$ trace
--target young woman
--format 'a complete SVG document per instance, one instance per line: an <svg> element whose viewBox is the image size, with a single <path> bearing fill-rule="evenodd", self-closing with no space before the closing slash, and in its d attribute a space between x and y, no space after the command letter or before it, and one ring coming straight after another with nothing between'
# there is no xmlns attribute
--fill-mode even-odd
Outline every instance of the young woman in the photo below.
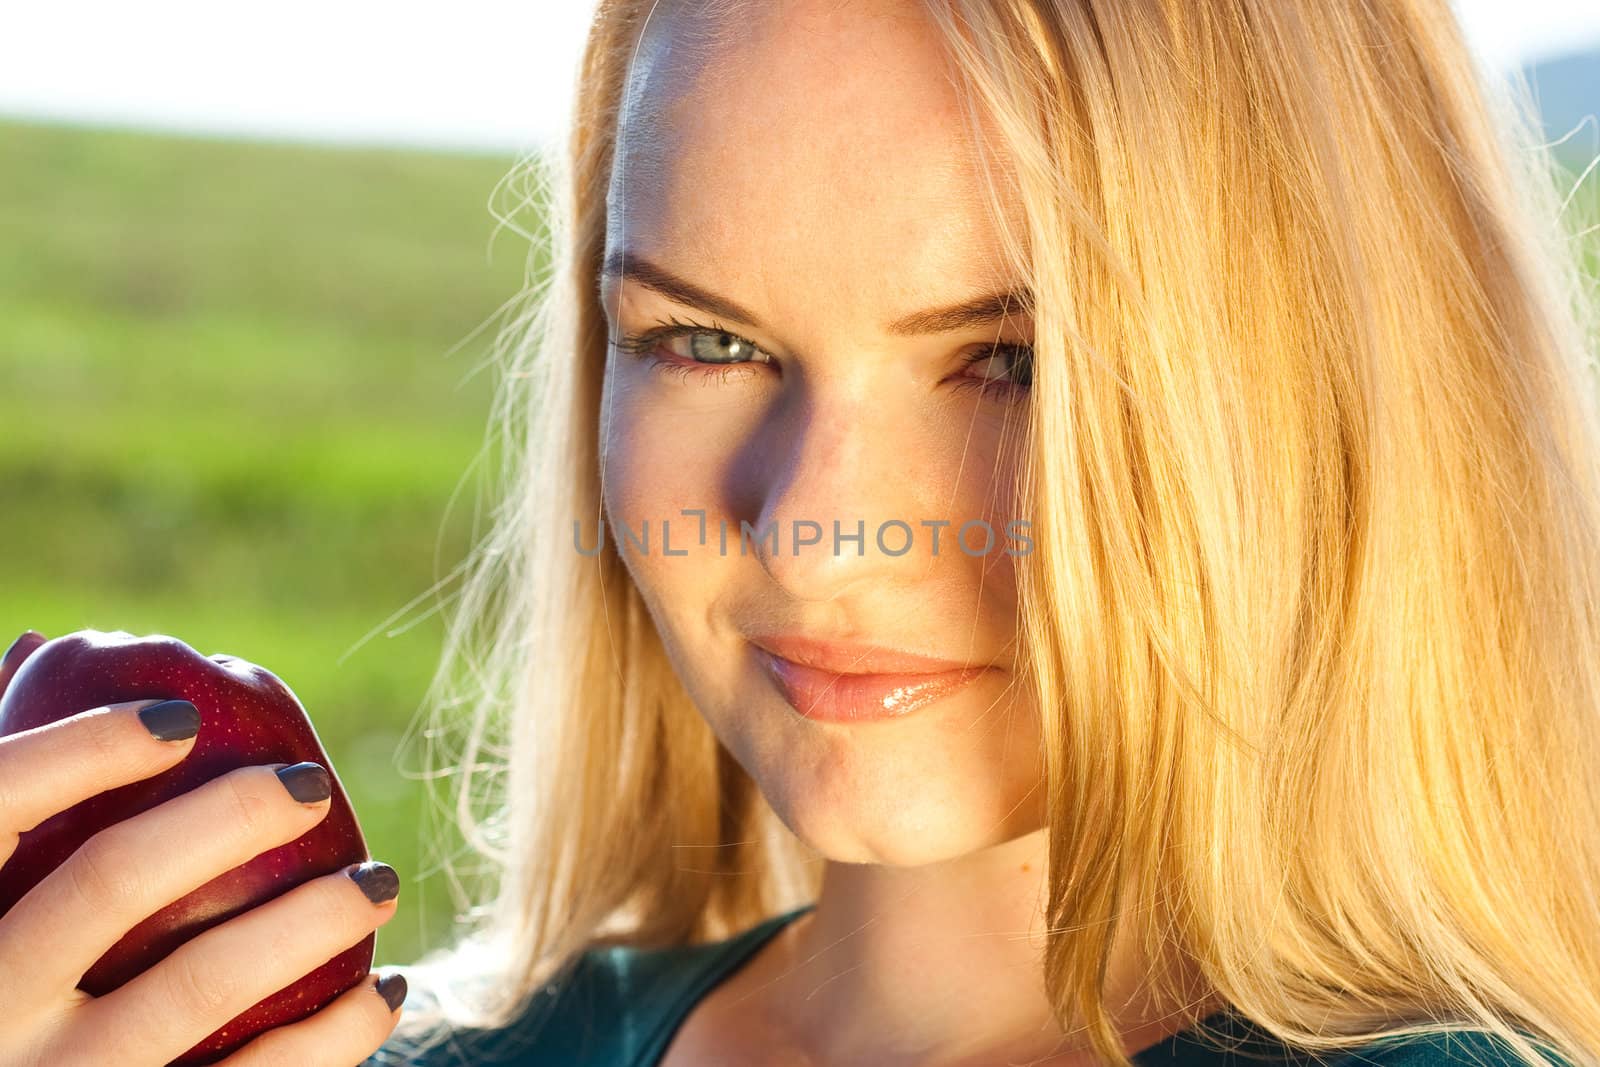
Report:
<svg viewBox="0 0 1600 1067"><path fill-rule="evenodd" d="M550 265L505 338L500 424L514 461L495 529L476 554L439 679L471 681L439 704L469 706L456 798L466 837L491 863L475 930L408 970L412 998L371 1064L885 1065L1600 1063L1600 426L1590 374L1591 314L1528 113L1510 110L1472 64L1445 0L604 0L589 33L568 157L554 175ZM378 1009L367 993L334 1025L316 1018L279 1034L273 1062L342 1064Z"/></svg>

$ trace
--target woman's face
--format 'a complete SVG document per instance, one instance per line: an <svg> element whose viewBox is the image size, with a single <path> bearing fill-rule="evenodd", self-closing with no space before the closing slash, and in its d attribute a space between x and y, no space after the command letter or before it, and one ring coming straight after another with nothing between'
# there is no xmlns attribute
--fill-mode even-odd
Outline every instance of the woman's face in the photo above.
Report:
<svg viewBox="0 0 1600 1067"><path fill-rule="evenodd" d="M1043 824L1037 713L1016 674L1015 561L1032 546L1014 497L1012 438L1027 410L1031 322L1013 297L1008 314L973 317L926 315L1020 286L1003 271L998 230L985 210L981 177L937 41L912 4L762 3L715 44L692 12L657 10L646 29L631 71L608 203L607 265L599 290L611 325L601 427L607 535L622 553L678 671L708 722L794 833L832 860L919 865L1008 840ZM970 669L932 681L837 678L773 659L765 648L804 657L778 635L917 651ZM620 347L617 343L675 323L698 329ZM850 654L844 668L905 671ZM856 722L822 717L877 711Z"/></svg>

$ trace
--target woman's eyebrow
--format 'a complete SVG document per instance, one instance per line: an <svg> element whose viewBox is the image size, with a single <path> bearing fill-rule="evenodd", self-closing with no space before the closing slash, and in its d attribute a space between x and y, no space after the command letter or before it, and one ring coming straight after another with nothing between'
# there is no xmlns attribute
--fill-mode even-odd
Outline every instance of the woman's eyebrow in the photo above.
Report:
<svg viewBox="0 0 1600 1067"><path fill-rule="evenodd" d="M626 277L676 302L751 326L759 325L759 318L737 303L699 286L632 252L617 250L607 255L599 279ZM884 330L891 335L907 336L957 331L990 324L1012 315L1025 315L1032 309L1032 294L1025 286L986 294L957 304L911 313L888 323Z"/></svg>

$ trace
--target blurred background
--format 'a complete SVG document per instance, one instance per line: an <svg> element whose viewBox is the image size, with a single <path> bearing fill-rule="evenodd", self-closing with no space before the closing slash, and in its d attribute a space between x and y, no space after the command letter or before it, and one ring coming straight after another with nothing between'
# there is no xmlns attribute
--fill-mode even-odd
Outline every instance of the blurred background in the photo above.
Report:
<svg viewBox="0 0 1600 1067"><path fill-rule="evenodd" d="M0 560L0 648L29 626L52 636L83 628L177 635L204 653L230 652L273 670L301 697L360 816L372 853L402 875L401 913L379 933L378 963L401 965L448 938L455 909L435 854L422 851L425 746L414 739L401 751L438 659L449 575L472 543L479 456L493 381L487 366L498 310L521 289L540 220L537 202L502 227L529 185L501 181L520 158L537 162L561 134L592 0L458 0L446 6L283 0L270 6L163 0L131 4L60 1L13 6L0 16ZM1600 151L1600 5L1591 0L1460 0L1456 7L1480 61L1495 77L1528 76L1571 187ZM1574 218L1594 214L1598 175L1578 185Z"/></svg>

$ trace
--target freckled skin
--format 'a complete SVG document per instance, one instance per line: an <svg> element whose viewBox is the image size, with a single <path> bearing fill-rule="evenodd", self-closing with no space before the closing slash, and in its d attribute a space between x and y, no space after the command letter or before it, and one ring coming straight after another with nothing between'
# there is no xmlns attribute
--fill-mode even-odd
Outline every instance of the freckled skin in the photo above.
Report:
<svg viewBox="0 0 1600 1067"><path fill-rule="evenodd" d="M1005 287L998 237L952 86L926 76L927 46L907 56L881 34L915 27L893 9L854 17L879 29L826 42L827 61L808 53L804 12L775 35L757 27L709 57L682 47L684 14L668 15L645 35L633 72L610 194L607 253L622 246L758 313L756 324L723 323L772 361L746 364L727 380L663 375L630 353L612 350L605 384L603 446L606 513L637 528L671 519L671 544L689 556L626 553L630 569L698 706L790 827L832 859L912 865L959 855L1039 828L1036 715L1013 674L1016 583L1005 523L1016 517L1014 448L1006 442L1026 413L1027 397L998 398L955 386L983 378L962 356L988 344L1031 340L1025 315L948 334L890 336L885 322ZM758 667L742 635L773 630L824 633L1002 667L960 693L893 723L823 725L797 717ZM674 318L710 326L713 317L629 281L602 291L614 336L636 334ZM788 533L797 519L822 524L821 545L739 556L739 521ZM963 521L985 519L997 532L989 555L967 555L953 539ZM874 531L896 518L916 531L911 551L895 558L878 550ZM716 335L664 342L681 360L718 351ZM867 544L831 551L833 520L850 533L864 520ZM704 507L711 536L698 546L698 520L679 511ZM947 520L936 557L925 521ZM717 523L729 525L729 553L718 551ZM889 532L885 543L899 549L905 534Z"/></svg>
<svg viewBox="0 0 1600 1067"><path fill-rule="evenodd" d="M961 331L903 336L885 327L902 317L1026 284L1009 272L973 140L936 32L916 0L770 0L719 27L707 4L663 2L651 13L629 73L606 213L606 257L624 249L749 312L739 323L665 297L634 279L607 277L601 291L613 339L631 339L673 321L715 330L661 339L644 353L608 349L599 438L608 535L667 523L678 556L624 551L627 567L697 708L789 827L823 858L819 900L691 1009L662 1060L667 1067L723 1062L919 1064L1098 1063L1055 1019L1041 970L1047 851L1039 711L1018 666L1018 582L1005 523L1023 519L1014 489L1028 390L999 394L961 387L1011 375L1010 359L972 365L967 355L1035 340L1027 312ZM801 718L762 669L746 635L788 631L904 648L995 668L961 691L900 718L844 724ZM1132 926L1118 930L1107 969L1107 1004L1130 1052L1176 1030L1179 1006L1144 996L1153 969ZM739 523L787 532L803 519L822 524L822 545L738 548ZM958 525L981 518L997 531L997 548L975 556L954 547ZM916 531L904 556L879 551L872 533L895 519ZM867 545L831 545L835 519L847 534L863 522ZM1011 233L1027 237L1018 203L1001 195ZM1012 189L1004 157L995 158L999 189ZM730 551L717 549L720 522L731 528ZM646 356L691 370L667 375ZM949 522L934 553L933 520Z"/></svg>
<svg viewBox="0 0 1600 1067"><path fill-rule="evenodd" d="M607 257L623 249L749 311L749 321L731 321L670 299L633 279L607 278L601 292L614 341L676 321L714 330L660 340L647 351L681 375L617 346L608 351L599 443L609 538L650 525L657 551L622 553L679 675L713 731L756 782L778 815L825 863L816 909L793 922L692 1009L665 1054L665 1067L716 1062L930 1064L1098 1062L1065 1036L1042 985L1043 898L1048 861L1038 708L1017 668L1017 576L1005 524L1022 518L1015 495L1017 430L1031 402L1025 390L998 395L960 386L1010 374L1006 365L975 369L968 354L1034 340L1025 314L948 334L897 335L886 323L1025 283L1007 271L971 141L938 41L914 0L771 0L713 35L702 5L662 2L651 15L631 68L608 199ZM888 645L995 668L966 688L901 718L848 724L798 716L762 668L745 637L778 631ZM1133 1050L1175 1030L1176 1006L1139 999L1151 969L1135 936L1118 935L1108 970L1108 1001ZM823 525L823 545L738 548L740 522L787 531L806 519ZM954 531L971 519L986 519L999 535L989 555L960 552ZM917 536L904 556L879 551L872 533L891 519L909 523ZM848 533L865 523L866 546L831 544L834 520ZM1026 233L1016 203L1001 202L1016 234ZM937 555L926 522L948 520ZM683 556L659 552L662 523ZM729 552L719 551L718 524L732 528Z"/></svg>

